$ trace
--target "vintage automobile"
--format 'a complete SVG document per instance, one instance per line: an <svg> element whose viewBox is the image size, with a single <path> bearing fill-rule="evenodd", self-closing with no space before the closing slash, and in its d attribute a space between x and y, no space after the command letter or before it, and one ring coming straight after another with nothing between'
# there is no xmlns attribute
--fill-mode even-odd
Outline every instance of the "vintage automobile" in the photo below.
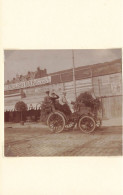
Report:
<svg viewBox="0 0 123 195"><path fill-rule="evenodd" d="M96 128L101 126L101 119L97 117L97 115L93 113L90 112L85 114L81 113L81 104L75 103L76 105L75 104L76 109L74 113L68 114L67 114L61 109L59 109L55 108L52 104L49 108L49 106L47 106L47 109L51 109L50 110L47 120L47 124L49 128L50 131L54 133L59 133L66 129L73 129L76 125L82 132L86 133L90 133L94 132Z"/></svg>

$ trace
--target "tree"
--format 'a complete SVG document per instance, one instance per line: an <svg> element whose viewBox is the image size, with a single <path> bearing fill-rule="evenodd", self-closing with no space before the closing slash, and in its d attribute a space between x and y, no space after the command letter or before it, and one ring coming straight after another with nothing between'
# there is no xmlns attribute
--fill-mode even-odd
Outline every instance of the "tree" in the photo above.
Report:
<svg viewBox="0 0 123 195"><path fill-rule="evenodd" d="M27 104L22 101L20 101L16 103L15 106L15 110L19 111L21 114L21 122L22 120L22 114L24 110L25 112L28 108L27 109Z"/></svg>
<svg viewBox="0 0 123 195"><path fill-rule="evenodd" d="M102 108L102 107L101 103L99 99L100 98L94 98L90 93L86 92L85 93L81 93L77 98L76 102L80 104L83 103L86 107L90 107L92 112L98 113L96 112Z"/></svg>

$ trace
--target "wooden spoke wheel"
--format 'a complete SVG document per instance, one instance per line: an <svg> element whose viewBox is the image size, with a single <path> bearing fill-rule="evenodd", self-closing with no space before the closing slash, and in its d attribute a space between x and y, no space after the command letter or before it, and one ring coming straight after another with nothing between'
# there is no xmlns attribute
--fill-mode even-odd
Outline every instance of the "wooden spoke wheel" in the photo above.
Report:
<svg viewBox="0 0 123 195"><path fill-rule="evenodd" d="M94 131L96 126L95 121L91 116L82 116L79 120L79 121L78 125L81 131L85 133L90 133Z"/></svg>
<svg viewBox="0 0 123 195"><path fill-rule="evenodd" d="M51 132L55 133L59 133L63 131L65 126L65 119L63 115L62 114L62 113L55 111L57 112L52 112L49 116L47 120L47 124Z"/></svg>

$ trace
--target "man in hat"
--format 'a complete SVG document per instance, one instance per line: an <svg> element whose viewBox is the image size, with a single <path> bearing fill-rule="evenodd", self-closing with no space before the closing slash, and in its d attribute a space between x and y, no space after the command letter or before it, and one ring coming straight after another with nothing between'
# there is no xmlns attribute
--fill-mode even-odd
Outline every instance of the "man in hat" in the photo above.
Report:
<svg viewBox="0 0 123 195"><path fill-rule="evenodd" d="M46 92L45 91L46 95L44 98L44 103L47 104L51 103L51 100L49 94L51 92L47 91Z"/></svg>
<svg viewBox="0 0 123 195"><path fill-rule="evenodd" d="M53 92L53 94L52 92L50 98L54 106L55 106L55 103L58 98L59 100L59 96Z"/></svg>

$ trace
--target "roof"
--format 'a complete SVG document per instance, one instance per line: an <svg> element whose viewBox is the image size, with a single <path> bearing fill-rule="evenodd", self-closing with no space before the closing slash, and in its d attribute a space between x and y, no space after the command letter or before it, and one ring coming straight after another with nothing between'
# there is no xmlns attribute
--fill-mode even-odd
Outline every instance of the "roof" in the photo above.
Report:
<svg viewBox="0 0 123 195"><path fill-rule="evenodd" d="M75 76L76 80L80 80L86 78L96 77L99 76L111 74L122 72L122 63L121 59L118 59L110 62L100 63L92 65L83 66L75 68ZM57 72L48 75L51 75L51 83L53 84L57 83L64 82L72 81L73 79L73 68Z"/></svg>
<svg viewBox="0 0 123 195"><path fill-rule="evenodd" d="M122 60L120 59L118 59L113 61L101 63L90 65L83 66L75 68L75 78L76 80L80 80L82 79L94 77L106 75L122 72ZM51 84L55 84L60 83L69 82L73 80L73 68L69 69L48 74L48 76L51 76ZM21 91L17 90L15 92L14 90L10 93L18 93ZM5 95L10 95L9 91L7 92L6 90Z"/></svg>
<svg viewBox="0 0 123 195"><path fill-rule="evenodd" d="M77 67L76 66L75 70L78 70L82 69L80 70L84 69L82 70L87 69L93 69L98 68L104 66L102 67L107 66L113 65L116 66L114 65L119 64L121 67L122 63L122 59L118 59L111 61L107 62L94 64L92 65L88 65ZM70 68L72 69L65 69L67 70L58 71L53 73L47 74L49 75L53 76L52 75L60 74L72 71L74 69Z"/></svg>

